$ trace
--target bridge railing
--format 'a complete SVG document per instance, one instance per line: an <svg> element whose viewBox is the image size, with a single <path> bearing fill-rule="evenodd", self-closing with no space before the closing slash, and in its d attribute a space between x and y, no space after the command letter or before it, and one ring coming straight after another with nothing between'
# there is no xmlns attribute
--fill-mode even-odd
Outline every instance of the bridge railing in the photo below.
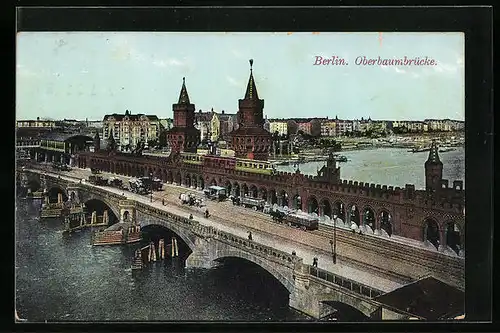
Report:
<svg viewBox="0 0 500 333"><path fill-rule="evenodd" d="M353 292L371 298L377 297L385 292L377 289L355 281L338 275L319 268L308 265L309 274L313 276L331 283L333 283L343 288L345 288Z"/></svg>
<svg viewBox="0 0 500 333"><path fill-rule="evenodd" d="M289 267L293 268L295 264L302 261L301 258L273 248L268 246L262 245L244 238L225 232L210 226L205 226L194 220L176 215L150 206L136 201L136 207L144 213L164 219L167 219L175 223L180 224L187 228L194 233L203 237L210 237L231 245L232 246L260 255Z"/></svg>

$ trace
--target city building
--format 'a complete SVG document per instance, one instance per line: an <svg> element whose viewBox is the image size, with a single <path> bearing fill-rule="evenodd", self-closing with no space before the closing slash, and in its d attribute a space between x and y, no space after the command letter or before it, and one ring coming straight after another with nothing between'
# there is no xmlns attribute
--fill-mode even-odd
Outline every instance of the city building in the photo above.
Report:
<svg viewBox="0 0 500 333"><path fill-rule="evenodd" d="M106 115L103 120L102 137L107 138L112 134L117 144L118 150L127 151L134 149L140 141L149 144L158 142L160 131L160 122L157 116L153 115L137 114L133 114L128 110L126 110L125 114L114 114Z"/></svg>
<svg viewBox="0 0 500 333"><path fill-rule="evenodd" d="M36 120L17 120L16 123L16 128L55 128L56 126L56 122L52 120L44 120L39 118L38 116Z"/></svg>
<svg viewBox="0 0 500 333"><path fill-rule="evenodd" d="M269 119L269 131L272 135L273 134L277 132L279 136L287 135L288 133L288 124L286 120L275 120L271 119L270 121Z"/></svg>
<svg viewBox="0 0 500 333"><path fill-rule="evenodd" d="M326 120L322 122L321 123L321 136L332 137L336 136L337 135L336 130L336 122L333 120Z"/></svg>
<svg viewBox="0 0 500 333"><path fill-rule="evenodd" d="M194 127L195 119L195 105L191 104L185 83L185 77L183 81L178 102L173 105L174 120L172 128L166 132L167 140L173 154L184 152L195 152L200 141L200 131Z"/></svg>
<svg viewBox="0 0 500 333"><path fill-rule="evenodd" d="M250 60L250 75L244 99L239 99L239 107L238 116L239 128L230 133L231 140L231 144L237 158L242 158L260 160L267 160L269 154L271 143L271 134L263 128L264 121L263 110L265 101L259 98L252 70L253 60Z"/></svg>
<svg viewBox="0 0 500 333"><path fill-rule="evenodd" d="M238 128L237 118L237 114L226 113L223 109L220 113L215 113L213 118L217 118L219 130L219 133L218 138L224 140L229 140L229 135L230 133Z"/></svg>
<svg viewBox="0 0 500 333"><path fill-rule="evenodd" d="M353 121L351 120L345 120L339 119L336 117L335 122L336 124L336 128L337 136L342 136L349 132L353 132Z"/></svg>
<svg viewBox="0 0 500 333"><path fill-rule="evenodd" d="M299 132L316 137L321 135L321 125L322 121L327 120L327 118L290 118L287 122L287 130L289 135L294 135L299 133Z"/></svg>
<svg viewBox="0 0 500 333"><path fill-rule="evenodd" d="M195 120L194 124L195 128L199 130L200 131L200 135L201 141L211 139L212 135L211 133L212 131L211 126L212 128L213 109L212 110L208 112L204 112L200 109L196 114L195 112Z"/></svg>

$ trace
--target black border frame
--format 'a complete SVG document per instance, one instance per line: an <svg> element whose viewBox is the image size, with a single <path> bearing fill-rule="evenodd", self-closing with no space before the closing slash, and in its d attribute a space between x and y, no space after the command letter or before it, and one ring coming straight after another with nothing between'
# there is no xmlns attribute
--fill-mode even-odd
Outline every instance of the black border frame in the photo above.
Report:
<svg viewBox="0 0 500 333"><path fill-rule="evenodd" d="M81 7L30 7L16 8L14 31L225 31L420 31L424 32L445 31L465 31L466 149L466 202L467 218L466 237L467 244L466 271L466 306L467 322L479 321L487 322L493 319L492 290L493 181L493 115L492 92L493 87L492 64L492 36L493 12L492 7L324 7L320 8L292 7L271 8L205 7L134 7L130 8L116 7L95 8ZM477 330L481 325L463 322L423 323L372 323L369 327L360 323L311 324L293 323L289 324L261 323L172 323L78 324L15 324L14 330L52 331L57 330L107 330L174 331L181 330L197 331L206 330L227 331L268 330L277 331L372 330L395 331L403 329L407 331L426 331ZM6 309L0 316L13 324L12 310ZM5 276L13 276L14 269L5 265L1 268ZM2 182L0 186L6 186L6 192L14 189L6 182ZM6 179L12 179L12 168L6 171ZM7 251L13 251L15 244L7 244ZM13 61L15 67L15 55Z"/></svg>

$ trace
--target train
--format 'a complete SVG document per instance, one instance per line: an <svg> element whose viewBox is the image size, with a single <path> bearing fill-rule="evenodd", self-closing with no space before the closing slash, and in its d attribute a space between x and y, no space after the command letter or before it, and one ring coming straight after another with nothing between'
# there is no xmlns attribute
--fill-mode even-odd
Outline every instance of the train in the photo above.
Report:
<svg viewBox="0 0 500 333"><path fill-rule="evenodd" d="M231 157L226 157L214 155L204 155L193 153L187 153L185 152L180 155L184 164L201 165L204 167L228 170L232 170L271 175L277 172L271 162L265 161L261 161Z"/></svg>

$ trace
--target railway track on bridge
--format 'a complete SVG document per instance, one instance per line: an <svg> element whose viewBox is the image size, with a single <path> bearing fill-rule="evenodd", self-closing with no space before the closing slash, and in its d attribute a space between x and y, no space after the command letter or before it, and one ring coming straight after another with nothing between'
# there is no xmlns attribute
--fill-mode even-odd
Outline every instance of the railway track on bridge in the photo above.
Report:
<svg viewBox="0 0 500 333"><path fill-rule="evenodd" d="M313 252L327 256L331 256L330 241L333 237L335 227L321 224L319 230L306 232L274 221L267 214L238 206L234 206L229 202L215 202L207 201L207 206L211 209L212 217L218 222L228 226L234 226L235 223L253 232L268 234L278 242L290 242L290 239ZM385 239L379 236L351 234L349 230L337 226L336 237L340 250L337 255L338 260L357 269L368 270L382 277L388 277L404 283L413 280L407 276L388 271L358 260L349 258L350 251L366 253L379 252L383 246L383 252L388 258L398 257L408 260L408 250L402 248L402 246L389 239ZM158 191L153 197L157 201L164 199L167 204L171 204L187 214L194 213L203 213L203 209L179 204L178 194L188 192L201 194L197 190L180 186L166 184L166 189L161 196ZM424 255L429 255L430 250L418 249L412 252L412 262L418 265L420 260L430 260ZM58 173L51 170L42 170L41 171L58 175L62 175L74 179L83 179L69 172ZM111 176L127 180L131 178L125 176L110 174ZM90 173L85 170L76 170L83 175ZM436 261L439 259L440 253L434 253Z"/></svg>

